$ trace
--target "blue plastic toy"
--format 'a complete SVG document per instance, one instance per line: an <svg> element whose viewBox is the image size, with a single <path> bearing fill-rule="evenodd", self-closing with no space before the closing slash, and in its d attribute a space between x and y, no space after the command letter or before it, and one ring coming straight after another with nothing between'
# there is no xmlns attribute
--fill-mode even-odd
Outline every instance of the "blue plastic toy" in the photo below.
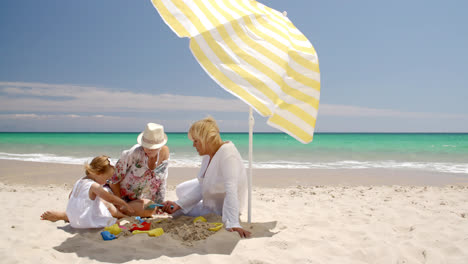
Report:
<svg viewBox="0 0 468 264"><path fill-rule="evenodd" d="M151 204L146 207L146 209L153 209L157 207L162 207L165 205L155 203L153 204ZM175 208L173 207L175 206L171 205L171 209Z"/></svg>
<svg viewBox="0 0 468 264"><path fill-rule="evenodd" d="M140 222L140 224L144 222L146 220L144 220L140 218L142 217L138 216L134 218Z"/></svg>
<svg viewBox="0 0 468 264"><path fill-rule="evenodd" d="M111 240L116 239L116 236L112 234L108 231L103 231L102 230L101 235L104 241L105 240Z"/></svg>

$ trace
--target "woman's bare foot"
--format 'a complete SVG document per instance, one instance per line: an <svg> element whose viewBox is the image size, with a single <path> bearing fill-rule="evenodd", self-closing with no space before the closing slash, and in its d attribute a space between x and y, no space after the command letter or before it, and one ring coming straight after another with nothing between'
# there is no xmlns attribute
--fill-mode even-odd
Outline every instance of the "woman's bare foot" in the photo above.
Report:
<svg viewBox="0 0 468 264"><path fill-rule="evenodd" d="M53 222L60 221L58 220L63 220L67 222L69 221L65 211L45 211L41 216L41 220L47 220Z"/></svg>

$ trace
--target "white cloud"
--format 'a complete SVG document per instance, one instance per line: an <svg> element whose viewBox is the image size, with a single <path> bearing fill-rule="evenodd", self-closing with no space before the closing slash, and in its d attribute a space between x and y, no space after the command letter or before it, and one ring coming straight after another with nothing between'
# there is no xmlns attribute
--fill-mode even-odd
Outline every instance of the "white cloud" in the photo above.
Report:
<svg viewBox="0 0 468 264"><path fill-rule="evenodd" d="M165 119L142 117L137 116L125 117L106 115L82 115L71 119L68 115L59 115L17 114L0 114L0 131L9 131L48 132L52 131L63 132L135 132L142 131L146 123L151 122L162 124L165 126L166 131L173 132L186 132L194 120L184 119ZM247 127L247 123L245 120L242 127L237 123L226 126L220 124L221 128L226 131L241 131Z"/></svg>
<svg viewBox="0 0 468 264"><path fill-rule="evenodd" d="M106 115L87 115L65 114L40 114L29 113L25 114L0 114L0 120L10 119L15 120L44 120L51 119L49 120L68 119L81 119L85 120L98 119L120 119L124 120L124 118L118 116Z"/></svg>
<svg viewBox="0 0 468 264"><path fill-rule="evenodd" d="M39 115L35 114L0 114L0 119L39 119Z"/></svg>
<svg viewBox="0 0 468 264"><path fill-rule="evenodd" d="M1 118L18 119L47 119L59 117L60 113L81 112L86 112L95 118L111 118L113 117L96 114L98 112L119 112L134 113L166 110L171 111L197 111L220 112L247 112L247 105L236 98L230 99L225 99L210 97L163 94L138 93L127 91L120 91L104 88L74 85L65 85L38 83L12 82L0 82L0 111L7 112L32 113L30 114L20 114L0 115ZM320 104L319 117L324 116L359 117L374 117L415 118L432 118L467 119L468 115L419 112L406 112L389 109L379 109L348 105ZM58 113L54 115L40 115L33 113L45 112ZM79 118L79 115L72 114L61 117Z"/></svg>
<svg viewBox="0 0 468 264"><path fill-rule="evenodd" d="M82 118L82 116L73 114L65 114L67 115L61 114L50 114L44 115L40 114L28 113L26 114L0 114L0 120L3 119L23 119L21 120L30 119L30 120L35 119L39 120L52 119L65 118L70 119L70 118L74 119L78 118Z"/></svg>
<svg viewBox="0 0 468 264"><path fill-rule="evenodd" d="M435 113L423 112L407 112L389 109L382 109L362 107L357 106L345 105L321 104L319 111L319 116L323 115L328 116L355 117L385 117L408 118L451 118L455 119L460 118L468 118L468 115L456 114Z"/></svg>
<svg viewBox="0 0 468 264"><path fill-rule="evenodd" d="M72 85L61 85L37 83L7 82L0 82L0 111L19 112L133 112L143 112L159 110L185 111L190 110L222 112L245 112L247 107L244 103L237 99L225 99L210 97L176 95L172 94L153 94L137 93L126 91L119 91L103 88Z"/></svg>

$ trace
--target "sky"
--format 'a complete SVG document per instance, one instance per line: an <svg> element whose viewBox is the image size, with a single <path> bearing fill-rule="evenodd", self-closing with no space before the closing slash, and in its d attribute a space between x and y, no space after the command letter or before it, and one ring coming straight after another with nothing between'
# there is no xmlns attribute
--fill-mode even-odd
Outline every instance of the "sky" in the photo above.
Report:
<svg viewBox="0 0 468 264"><path fill-rule="evenodd" d="M162 123L168 132L185 132L194 121L210 115L217 119L222 132L248 132L248 106L218 86L201 68L189 50L188 39L179 39L163 21L149 0L100 0L60 1L0 0L0 132L16 131L29 132L139 132L149 122ZM288 17L313 45L319 55L321 76L321 95L316 132L468 132L468 19L465 13L468 8L468 1L399 0L391 1L356 1L265 0L260 2L279 11L287 11ZM281 132L266 125L267 118L255 114L255 132Z"/></svg>

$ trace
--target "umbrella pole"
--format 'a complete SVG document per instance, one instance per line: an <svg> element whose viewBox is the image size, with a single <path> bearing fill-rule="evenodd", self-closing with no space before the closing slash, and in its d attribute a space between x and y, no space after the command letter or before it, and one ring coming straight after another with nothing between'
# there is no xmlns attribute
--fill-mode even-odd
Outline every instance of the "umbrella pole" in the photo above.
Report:
<svg viewBox="0 0 468 264"><path fill-rule="evenodd" d="M249 107L249 165L248 186L248 221L249 225L251 222L252 192L252 174L253 144L253 133L254 121L252 107Z"/></svg>

